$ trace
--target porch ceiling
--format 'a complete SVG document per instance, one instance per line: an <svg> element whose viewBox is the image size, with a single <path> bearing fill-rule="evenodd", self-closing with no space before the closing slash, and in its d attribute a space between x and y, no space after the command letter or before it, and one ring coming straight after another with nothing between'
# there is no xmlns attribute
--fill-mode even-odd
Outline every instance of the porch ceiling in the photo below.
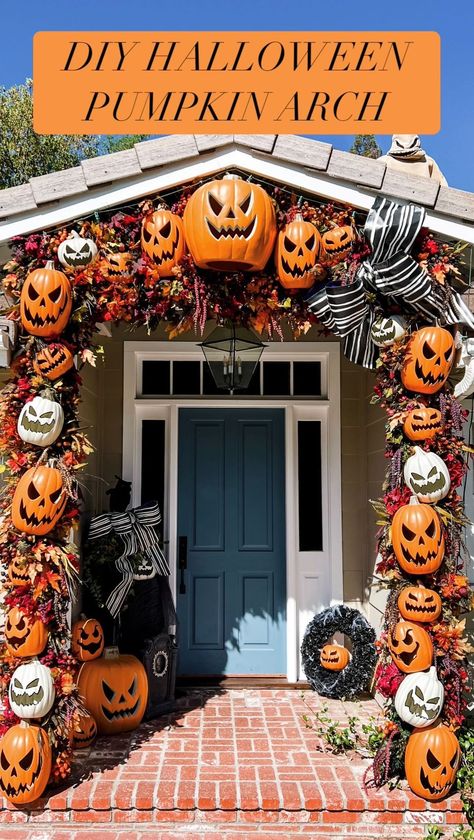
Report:
<svg viewBox="0 0 474 840"><path fill-rule="evenodd" d="M79 166L31 179L28 183L0 191L0 243L8 241L13 236L59 225L102 209L127 203L172 187L231 168L236 168L266 179L291 186L302 192L349 204L362 210L369 209L376 195L383 194L402 202L413 202L426 207L428 226L434 231L447 237L474 243L474 194L442 186L429 179L403 174L387 169L384 163L337 150L327 143L292 135L173 135L137 143L132 149L83 161Z"/></svg>

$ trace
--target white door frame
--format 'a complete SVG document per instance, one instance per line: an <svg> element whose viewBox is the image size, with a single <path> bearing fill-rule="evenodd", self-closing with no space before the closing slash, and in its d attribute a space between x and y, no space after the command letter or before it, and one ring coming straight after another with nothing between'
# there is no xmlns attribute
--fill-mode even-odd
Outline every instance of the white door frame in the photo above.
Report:
<svg viewBox="0 0 474 840"><path fill-rule="evenodd" d="M165 472L164 481L167 515L163 527L163 538L168 541L167 552L171 570L170 585L176 600L176 578L178 491L178 473L177 469L179 409L184 407L203 408L283 408L285 412L286 539L287 599L287 678L291 683L305 677L301 672L299 650L306 625L316 610L343 601L341 477L340 420L340 345L335 342L270 343L265 350L265 360L300 360L321 361L321 398L306 399L290 398L178 398L141 398L141 373L143 360L165 359L193 360L202 359L202 352L196 343L186 342L124 342L123 453L123 478L132 482L132 505L139 505L141 496L141 470L142 420L165 419ZM321 458L323 550L319 552L300 552L298 544L298 490L296 465L298 420L317 420L321 422Z"/></svg>

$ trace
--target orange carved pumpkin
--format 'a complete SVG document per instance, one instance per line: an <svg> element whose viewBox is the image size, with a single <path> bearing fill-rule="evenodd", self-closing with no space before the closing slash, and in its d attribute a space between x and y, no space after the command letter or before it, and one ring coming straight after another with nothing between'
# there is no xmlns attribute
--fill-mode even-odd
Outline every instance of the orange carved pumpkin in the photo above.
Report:
<svg viewBox="0 0 474 840"><path fill-rule="evenodd" d="M153 262L159 277L166 277L173 276L173 269L182 258L185 252L185 239L183 222L180 216L165 208L160 208L145 217L142 222L141 241L142 249L150 258Z"/></svg>
<svg viewBox="0 0 474 840"><path fill-rule="evenodd" d="M20 531L28 534L45 535L53 529L62 515L67 503L67 496L63 486L63 479L60 471L53 467L39 465L26 471L17 484L13 497L11 514L13 526Z"/></svg>
<svg viewBox="0 0 474 840"><path fill-rule="evenodd" d="M402 618L418 622L425 623L435 621L441 615L442 607L441 599L438 593L431 589L420 586L409 586L403 588L398 598L397 604Z"/></svg>
<svg viewBox="0 0 474 840"><path fill-rule="evenodd" d="M438 724L415 730L409 737L405 753L405 772L408 783L413 793L429 801L437 801L443 799L450 791L455 781L456 775L461 759L461 753L458 739L450 729L442 724Z"/></svg>
<svg viewBox="0 0 474 840"><path fill-rule="evenodd" d="M52 765L52 751L46 731L23 720L20 724L10 727L0 741L0 791L8 800L16 805L22 805L32 803L42 795L48 782Z"/></svg>
<svg viewBox="0 0 474 840"><path fill-rule="evenodd" d="M328 670L337 671L343 670L349 662L350 656L346 648L340 645L332 644L328 644L321 649L320 656L320 663L322 667Z"/></svg>
<svg viewBox="0 0 474 840"><path fill-rule="evenodd" d="M404 434L412 441L433 439L443 428L442 417L440 410L427 407L410 410L404 421L403 428Z"/></svg>
<svg viewBox="0 0 474 840"><path fill-rule="evenodd" d="M101 264L101 271L103 275L113 280L120 278L127 279L131 276L130 271L132 256L129 252L107 252Z"/></svg>
<svg viewBox="0 0 474 840"><path fill-rule="evenodd" d="M20 562L19 558L16 556L10 562L8 568L8 579L11 585L16 586L24 586L30 583L31 579L28 570L28 563L24 564Z"/></svg>
<svg viewBox="0 0 474 840"><path fill-rule="evenodd" d="M276 235L276 222L274 204L264 189L258 185L247 182L235 175L227 175L220 179L204 184L195 191L186 206L183 218L187 245L195 262L199 267L225 271L259 271L263 269L272 253Z"/></svg>
<svg viewBox="0 0 474 840"><path fill-rule="evenodd" d="M64 273L54 268L53 261L48 261L45 267L34 270L27 277L22 287L20 299L20 316L22 325L27 332L33 335L48 338L57 336L63 331L67 324L71 313L72 303L72 294L70 282Z"/></svg>
<svg viewBox="0 0 474 840"><path fill-rule="evenodd" d="M402 384L409 391L427 394L434 394L442 388L448 377L454 361L455 353L454 341L451 333L440 327L432 326L422 328L414 333L408 345L401 373Z"/></svg>
<svg viewBox="0 0 474 840"><path fill-rule="evenodd" d="M141 662L133 655L120 655L117 648L107 648L103 657L84 663L79 673L78 689L86 707L96 720L99 734L111 734L133 730L140 724L146 709L148 697L148 683L145 670Z"/></svg>
<svg viewBox="0 0 474 840"><path fill-rule="evenodd" d="M80 661L87 661L95 659L101 655L104 647L104 637L102 628L99 622L95 619L91 618L81 617L81 619L75 622L72 628L72 636L71 649L76 658Z"/></svg>
<svg viewBox="0 0 474 840"><path fill-rule="evenodd" d="M317 279L314 271L320 251L321 237L316 227L309 221L305 221L301 214L297 214L293 221L289 222L278 234L275 252L275 260L279 281L284 288L291 289L308 289L312 287Z"/></svg>
<svg viewBox="0 0 474 840"><path fill-rule="evenodd" d="M322 238L322 247L330 263L335 264L345 259L350 252L352 248L354 237L353 228L349 225L334 227L323 233Z"/></svg>
<svg viewBox="0 0 474 840"><path fill-rule="evenodd" d="M97 736L97 725L94 718L91 714L80 714L74 724L73 729L73 749L85 749L92 745Z"/></svg>
<svg viewBox="0 0 474 840"><path fill-rule="evenodd" d="M39 655L44 649L48 640L48 630L41 620L32 618L27 615L18 607L14 606L8 611L5 624L5 644L10 655L18 657L31 657Z"/></svg>
<svg viewBox="0 0 474 840"><path fill-rule="evenodd" d="M393 660L399 669L405 673L411 673L424 670L431 666L433 659L433 646L430 635L418 624L407 621L399 621L388 633L387 643Z"/></svg>
<svg viewBox="0 0 474 840"><path fill-rule="evenodd" d="M46 378L51 381L55 381L68 372L74 365L74 361L72 353L65 345L57 343L52 343L38 352L33 362L33 367L36 374Z"/></svg>
<svg viewBox="0 0 474 840"><path fill-rule="evenodd" d="M397 561L403 570L408 574L432 574L440 567L444 557L445 543L438 515L430 505L416 502L416 497L412 497L409 504L403 506L397 510L392 521L391 532L392 544Z"/></svg>

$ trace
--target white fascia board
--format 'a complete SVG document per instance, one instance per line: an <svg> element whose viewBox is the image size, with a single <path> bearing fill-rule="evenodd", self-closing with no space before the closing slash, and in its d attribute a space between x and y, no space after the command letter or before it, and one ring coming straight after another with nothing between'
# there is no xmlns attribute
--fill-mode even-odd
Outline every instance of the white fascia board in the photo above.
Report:
<svg viewBox="0 0 474 840"><path fill-rule="evenodd" d="M34 211L28 211L0 224L0 243L7 241L14 236L59 226L75 219L83 218L99 210L131 203L147 196L152 196L172 187L211 175L234 167L269 180L277 182L308 194L315 194L324 199L337 201L367 211L372 205L377 192L366 191L363 187L353 186L322 173L316 173L297 165L262 156L253 151L231 146L221 153L213 153L164 166L152 175L145 173L92 190L79 196L66 199L53 205L49 204ZM474 243L474 226L447 219L430 211L426 215L426 224L432 231L453 239Z"/></svg>

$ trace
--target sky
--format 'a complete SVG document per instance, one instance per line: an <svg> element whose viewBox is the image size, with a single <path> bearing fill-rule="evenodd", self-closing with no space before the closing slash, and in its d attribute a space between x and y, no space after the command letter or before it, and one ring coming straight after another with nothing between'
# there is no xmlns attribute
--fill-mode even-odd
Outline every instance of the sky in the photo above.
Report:
<svg viewBox="0 0 474 840"><path fill-rule="evenodd" d="M274 0L164 0L81 0L77 3L66 0L2 0L2 41L0 51L0 85L7 87L23 82L32 72L32 39L35 32L42 30L148 30L155 31L178 30L204 31L225 30L292 30L325 31L337 30L436 31L441 35L442 55L442 127L438 135L422 136L422 146L438 163L450 186L474 192L474 58L474 0L453 0L449 3L438 0L356 0ZM340 149L348 149L354 137L346 135L318 135ZM377 138L385 153L390 145L390 137L382 136ZM418 96L424 97L421 87Z"/></svg>

